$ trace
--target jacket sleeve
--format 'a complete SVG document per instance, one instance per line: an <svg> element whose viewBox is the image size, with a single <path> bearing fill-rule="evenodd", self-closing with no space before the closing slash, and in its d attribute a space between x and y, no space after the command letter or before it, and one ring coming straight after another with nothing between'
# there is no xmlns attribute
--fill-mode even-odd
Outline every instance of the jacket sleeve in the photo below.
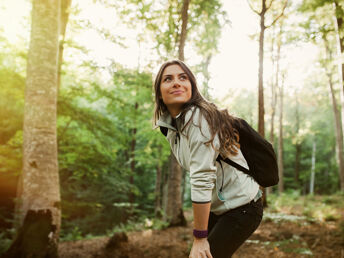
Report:
<svg viewBox="0 0 344 258"><path fill-rule="evenodd" d="M211 136L208 124L203 116L199 121L199 110L196 110L193 118L188 127L188 137L190 152L190 173L191 195L192 202L199 203L206 203L211 202L212 195L212 191L215 186L216 178L216 159L218 152L214 150L210 143L205 145L205 142L209 141ZM218 150L218 141L216 136L213 143Z"/></svg>

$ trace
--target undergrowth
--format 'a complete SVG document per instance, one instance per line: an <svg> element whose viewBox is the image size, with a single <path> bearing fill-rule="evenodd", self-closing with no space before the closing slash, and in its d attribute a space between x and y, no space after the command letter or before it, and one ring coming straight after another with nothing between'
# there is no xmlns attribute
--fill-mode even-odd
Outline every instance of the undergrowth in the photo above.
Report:
<svg viewBox="0 0 344 258"><path fill-rule="evenodd" d="M340 192L332 195L314 196L315 195L301 196L299 191L288 191L279 195L273 194L268 195L268 207L266 211L270 213L289 214L297 216L304 216L309 222L316 221L322 222L327 221L339 221L344 219L341 214L344 209L344 194Z"/></svg>

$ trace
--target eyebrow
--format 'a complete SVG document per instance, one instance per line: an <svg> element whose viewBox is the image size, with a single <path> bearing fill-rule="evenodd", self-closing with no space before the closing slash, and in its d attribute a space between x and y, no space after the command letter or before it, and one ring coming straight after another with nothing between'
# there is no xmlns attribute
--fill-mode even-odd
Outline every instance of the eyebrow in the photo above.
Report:
<svg viewBox="0 0 344 258"><path fill-rule="evenodd" d="M162 76L164 76L165 77L174 75L172 74L166 74ZM183 75L188 75L184 72L179 74L178 75L178 76Z"/></svg>

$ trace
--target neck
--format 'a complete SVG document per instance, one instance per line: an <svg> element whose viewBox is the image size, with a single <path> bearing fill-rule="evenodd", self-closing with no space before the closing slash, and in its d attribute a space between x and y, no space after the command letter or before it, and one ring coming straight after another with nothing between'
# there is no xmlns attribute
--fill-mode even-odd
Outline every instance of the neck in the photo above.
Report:
<svg viewBox="0 0 344 258"><path fill-rule="evenodd" d="M177 106L179 107L173 106L174 107L171 106L167 107L167 108L172 118L174 118L182 111L181 107Z"/></svg>

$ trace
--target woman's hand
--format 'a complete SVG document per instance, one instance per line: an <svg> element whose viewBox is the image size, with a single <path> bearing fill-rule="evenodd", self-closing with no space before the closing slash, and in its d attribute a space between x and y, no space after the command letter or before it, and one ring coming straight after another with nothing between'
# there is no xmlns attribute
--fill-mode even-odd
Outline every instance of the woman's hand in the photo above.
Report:
<svg viewBox="0 0 344 258"><path fill-rule="evenodd" d="M190 253L189 258L213 258L213 257L210 252L210 247L207 238L194 238L194 240L192 248Z"/></svg>

